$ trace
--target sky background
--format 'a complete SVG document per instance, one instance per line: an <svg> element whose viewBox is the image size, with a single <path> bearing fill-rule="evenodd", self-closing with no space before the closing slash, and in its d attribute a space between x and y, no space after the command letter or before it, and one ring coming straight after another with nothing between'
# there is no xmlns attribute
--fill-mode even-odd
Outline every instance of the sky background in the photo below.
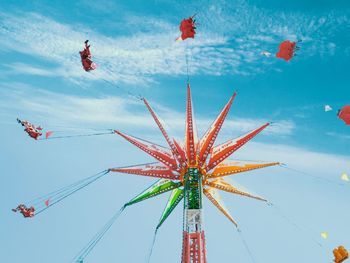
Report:
<svg viewBox="0 0 350 263"><path fill-rule="evenodd" d="M225 203L238 223L257 263L272 262L332 262L332 249L340 244L350 248L349 212L350 184L340 180L341 173L350 173L349 128L335 116L338 109L350 102L349 86L350 30L350 3L346 0L314 0L276 1L269 0L235 1L135 1L17 1L1 1L0 8L0 159L1 166L0 217L0 261L8 263L30 262L35 263L68 263L90 239L121 206L156 180L132 175L111 174L58 204L36 218L26 220L9 210L21 203L108 168L154 161L150 157L116 135L98 136L46 141L33 141L16 122L16 118L26 119L49 130L58 130L56 135L88 133L98 130L115 129L164 145L164 141L143 104L128 94L145 96L159 115L172 136L183 140L187 74L186 55L189 62L189 72L198 131L202 135L235 90L238 94L216 143L236 137L269 121L274 123L230 159L246 160L279 161L303 173L277 167L231 176L232 181L253 193L266 197L276 207L269 207L264 203L223 193ZM168 198L167 194L129 207L111 230L86 259L86 263L99 262L146 262L154 230ZM252 262L233 225L205 200L205 222L208 262ZM182 210L180 204L160 230L151 262L180 262L182 230ZM197 38L179 43L174 41L179 35L179 21L197 13ZM289 63L275 58L279 43L287 39L302 41L297 55ZM90 40L93 58L100 67L88 73L82 69L78 52L86 39ZM329 239L323 240L319 234L324 231L329 232ZM334 107L332 112L323 111L326 103ZM271 51L272 57L261 56L260 51Z"/></svg>

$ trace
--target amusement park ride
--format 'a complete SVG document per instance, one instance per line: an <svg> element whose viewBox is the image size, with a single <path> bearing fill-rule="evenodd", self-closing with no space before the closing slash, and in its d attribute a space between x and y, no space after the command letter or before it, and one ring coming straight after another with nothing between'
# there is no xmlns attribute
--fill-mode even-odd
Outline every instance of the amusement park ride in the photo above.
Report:
<svg viewBox="0 0 350 263"><path fill-rule="evenodd" d="M226 141L222 144L214 146L215 141L237 94L233 94L221 112L201 139L197 139L197 133L193 111L190 86L188 83L187 90L185 135L184 145L174 139L170 138L163 125L145 98L142 99L168 144L169 149L115 130L111 133L119 135L157 160L159 162L146 164L108 169L98 174L89 177L39 198L32 202L28 206L21 204L12 211L21 213L25 217L32 218L59 202L99 179L112 172L131 174L159 178L159 180L137 196L125 204L122 208L90 242L80 252L75 259L75 262L82 263L87 256L113 224L123 210L129 206L170 191L170 196L156 229L156 232L183 199L183 213L184 222L183 227L182 263L206 263L206 246L203 222L203 195L207 197L213 205L219 209L238 229L238 225L223 204L219 195L219 190L262 201L267 201L260 197L241 190L227 182L224 177L235 174L280 164L278 162L266 163L254 163L242 161L226 161L228 157L270 125L268 123L236 139Z"/></svg>
<svg viewBox="0 0 350 263"><path fill-rule="evenodd" d="M187 92L186 122L184 147L176 139L171 140L158 118L146 100L143 100L170 147L170 151L160 148L153 144L147 144L131 136L115 131L118 134L159 161L157 164L111 169L109 171L162 178L157 184L156 189L152 186L148 192L142 194L142 198L147 198L167 192L172 191L170 197L157 228L162 224L180 202L184 200L183 215L184 221L183 230L182 263L206 263L205 235L203 225L203 194L237 227L237 224L220 200L217 190L219 190L263 201L267 200L243 191L225 181L223 177L234 174L275 165L280 163L249 163L234 161L225 161L228 157L267 127L269 122L260 127L235 140L230 140L218 146L214 146L215 141L234 100L236 94L233 95L201 140L198 141L192 105L190 87L188 83ZM135 200L139 200L138 196Z"/></svg>
<svg viewBox="0 0 350 263"><path fill-rule="evenodd" d="M163 125L145 98L142 99L168 144L169 148L165 148L150 142L128 135L116 130L105 133L100 133L84 135L51 137L54 131L46 131L45 139L63 138L81 136L91 136L107 134L117 134L154 158L159 162L125 167L111 168L63 188L37 199L37 203L32 203L30 207L21 204L12 211L19 212L25 217L32 218L59 202L111 172L131 174L158 178L159 180L147 189L124 205L121 209L91 241L81 251L75 259L76 263L82 263L86 257L113 224L119 215L126 207L167 192L171 193L159 222L156 228L156 232L182 200L183 202L183 220L182 263L206 263L206 243L203 222L203 195L207 198L214 206L238 228L237 224L223 204L219 195L218 190L266 202L263 198L244 191L226 181L224 177L235 174L281 164L277 162L265 163L238 161L226 161L230 156L271 124L267 123L256 129L236 139L229 140L219 145L214 146L217 137L228 114L237 93L234 93L221 112L201 139L198 139L193 110L190 85L188 80L187 89L185 135L184 144L170 138ZM188 38L194 38L196 26L194 16L182 21L180 27L182 34L176 41L182 41ZM288 61L293 57L296 42L285 41L280 47L278 58L282 58ZM20 119L16 120L24 127L29 136L36 140L44 139L39 137L43 134L43 129ZM88 41L85 41L85 48L80 53L84 70L89 71L96 69L92 64ZM342 262L348 258L348 252L342 246L334 251L337 263ZM350 107L341 109L339 115L348 125L350 113ZM287 46L287 51L282 50Z"/></svg>

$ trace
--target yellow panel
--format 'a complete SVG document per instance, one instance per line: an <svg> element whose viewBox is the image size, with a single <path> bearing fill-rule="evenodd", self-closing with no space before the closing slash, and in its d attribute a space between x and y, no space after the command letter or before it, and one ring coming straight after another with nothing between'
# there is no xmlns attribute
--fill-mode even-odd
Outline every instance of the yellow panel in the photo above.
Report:
<svg viewBox="0 0 350 263"><path fill-rule="evenodd" d="M222 178L215 178L214 180L210 181L207 180L205 183L207 185L214 188L231 193L247 197L256 199L261 201L265 201L266 202L267 200L261 197L257 196L254 195L244 191L240 190L226 181Z"/></svg>
<svg viewBox="0 0 350 263"><path fill-rule="evenodd" d="M203 191L205 195L213 204L215 206L237 227L238 226L236 222L233 218L229 213L227 209L224 205L219 194L216 189L212 188L204 188Z"/></svg>

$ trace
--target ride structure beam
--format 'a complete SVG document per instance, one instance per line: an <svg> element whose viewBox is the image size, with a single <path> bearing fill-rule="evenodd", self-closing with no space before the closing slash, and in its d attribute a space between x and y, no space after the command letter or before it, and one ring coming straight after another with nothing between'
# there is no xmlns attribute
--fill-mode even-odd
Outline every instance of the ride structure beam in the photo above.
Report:
<svg viewBox="0 0 350 263"><path fill-rule="evenodd" d="M267 200L263 198L249 193L244 191L240 190L227 182L220 178L222 180L216 180L212 182L206 182L205 184L210 187L218 189L226 192L235 194L246 197L251 198L262 201L267 202Z"/></svg>
<svg viewBox="0 0 350 263"><path fill-rule="evenodd" d="M170 180L164 179L160 179L160 180L153 184L148 188L138 195L125 204L124 207L125 207L141 202L145 200L162 194L176 189L182 186L182 185L181 181L176 183Z"/></svg>
<svg viewBox="0 0 350 263"><path fill-rule="evenodd" d="M169 146L174 156L180 163L181 164L183 164L185 161L180 154L174 144L174 143L169 136L164 127L160 121L156 114L149 104L146 99L143 99L143 101L153 118L157 125L163 135Z"/></svg>
<svg viewBox="0 0 350 263"><path fill-rule="evenodd" d="M187 162L186 152L185 151L182 146L181 146L179 142L177 142L174 138L173 140L174 144L178 152L181 157L180 159L183 161L182 165L183 167L186 166Z"/></svg>
<svg viewBox="0 0 350 263"><path fill-rule="evenodd" d="M177 164L171 153L165 150L160 148L156 145L148 142L142 141L139 139L129 135L127 135L117 130L113 131L137 147L161 162L168 167L173 170L178 170Z"/></svg>
<svg viewBox="0 0 350 263"><path fill-rule="evenodd" d="M202 224L202 197L203 193L202 184L202 175L197 167L189 167L187 171L184 176L184 221L183 238L182 259L182 263L207 263L206 259L205 236Z"/></svg>
<svg viewBox="0 0 350 263"><path fill-rule="evenodd" d="M207 131L201 140L199 146L199 165L202 166L205 162L209 154L211 149L214 144L219 132L232 105L233 101L236 96L236 93L234 93L214 122L213 122L211 126Z"/></svg>
<svg viewBox="0 0 350 263"><path fill-rule="evenodd" d="M178 180L179 177L180 176L171 170L166 166L160 163L152 163L154 164L149 164L132 166L116 168L110 168L109 171L122 173L139 175L144 176L160 178L175 180Z"/></svg>
<svg viewBox="0 0 350 263"><path fill-rule="evenodd" d="M208 176L207 178L218 178L230 175L249 171L268 167L277 165L281 165L280 164L279 162L263 163L253 163L238 161L226 161L224 162L223 162L217 166L215 168Z"/></svg>
<svg viewBox="0 0 350 263"><path fill-rule="evenodd" d="M230 140L224 143L213 148L212 147L210 159L206 168L206 171L209 171L218 165L227 158L234 152L240 148L252 139L263 130L271 124L267 123L265 124L259 128L248 133L234 140Z"/></svg>
<svg viewBox="0 0 350 263"><path fill-rule="evenodd" d="M237 227L238 225L237 223L230 214L226 207L224 205L216 189L210 188L206 188L208 189L204 189L204 193L207 198L211 201L213 205L219 209L219 211L223 213L223 215L227 218Z"/></svg>
<svg viewBox="0 0 350 263"><path fill-rule="evenodd" d="M197 140L196 128L194 124L193 111L190 86L188 83L187 90L187 95L186 112L186 116L185 137L185 147L188 163L188 165L195 165L197 160L196 161L197 153L196 155L197 145Z"/></svg>

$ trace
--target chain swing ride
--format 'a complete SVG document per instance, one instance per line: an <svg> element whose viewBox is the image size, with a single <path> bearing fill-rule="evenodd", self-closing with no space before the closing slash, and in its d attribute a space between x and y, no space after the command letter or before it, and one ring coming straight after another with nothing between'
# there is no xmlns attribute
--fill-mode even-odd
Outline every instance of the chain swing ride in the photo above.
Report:
<svg viewBox="0 0 350 263"><path fill-rule="evenodd" d="M54 131L46 131L45 139L63 138L81 136L91 136L109 134L115 134L120 136L154 158L157 162L131 166L111 168L35 199L27 203L31 207L21 204L12 211L19 212L26 218L31 218L36 216L82 189L113 172L158 178L159 180L141 193L122 206L105 225L75 257L72 262L83 263L85 259L112 226L119 216L127 207L165 193L171 193L156 228L151 250L148 259L150 261L158 230L179 204L183 201L183 230L181 263L206 263L206 242L203 224L203 200L204 196L229 220L234 224L250 256L251 261L255 262L253 256L248 247L236 222L222 202L218 190L261 201L267 202L267 200L261 197L242 190L228 182L224 177L236 174L273 166L282 165L278 162L268 162L228 161L227 159L271 124L267 123L256 129L236 139L229 140L219 145L213 146L236 96L236 92L231 96L222 110L201 139L197 138L197 131L195 123L188 72L188 59L186 53L187 75L188 80L187 91L185 129L185 136L183 144L169 136L162 123L146 99L141 98L167 143L169 148L160 147L156 144L129 135L117 130L111 130L99 133L51 137ZM182 34L176 41L183 41L188 38L194 38L196 29L194 16L187 19L182 20L180 27ZM86 40L84 51L80 52L83 67L87 71L95 70L97 66L92 62L88 43ZM20 119L16 120L24 127L29 136L36 140L42 135L43 129ZM335 262L339 263L349 258L345 247L341 246L334 250Z"/></svg>

